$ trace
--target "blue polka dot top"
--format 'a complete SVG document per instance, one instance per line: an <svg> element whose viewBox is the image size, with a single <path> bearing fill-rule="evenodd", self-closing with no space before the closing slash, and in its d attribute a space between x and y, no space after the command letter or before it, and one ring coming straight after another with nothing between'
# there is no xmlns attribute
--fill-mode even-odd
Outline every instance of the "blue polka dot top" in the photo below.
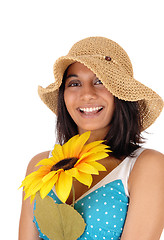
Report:
<svg viewBox="0 0 164 240"><path fill-rule="evenodd" d="M129 175L132 169L137 158L141 154L144 149L140 148L135 151L135 158L127 157L112 171L98 183L78 199L75 204L75 208L83 218L86 224L85 231L78 240L101 240L105 239L110 240L116 240L121 239L121 235L123 230L127 213L129 201L128 182ZM39 237L45 240L51 240L46 236L42 233L34 215L34 221L39 232ZM55 193L52 189L48 195L58 204L62 203L58 198ZM34 209L36 206L34 204Z"/></svg>

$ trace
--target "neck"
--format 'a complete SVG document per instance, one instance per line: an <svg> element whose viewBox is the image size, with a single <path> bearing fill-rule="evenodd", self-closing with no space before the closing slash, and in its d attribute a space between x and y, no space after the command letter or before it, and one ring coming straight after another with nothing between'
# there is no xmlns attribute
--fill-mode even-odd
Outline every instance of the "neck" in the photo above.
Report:
<svg viewBox="0 0 164 240"><path fill-rule="evenodd" d="M104 131L102 131L102 128L101 130L97 130L91 131L91 133L90 137L87 142L87 144L91 142L100 140L104 140L104 139L107 134L109 130L110 129L104 129ZM79 131L79 133L80 135L85 132L87 131L83 130L81 131Z"/></svg>

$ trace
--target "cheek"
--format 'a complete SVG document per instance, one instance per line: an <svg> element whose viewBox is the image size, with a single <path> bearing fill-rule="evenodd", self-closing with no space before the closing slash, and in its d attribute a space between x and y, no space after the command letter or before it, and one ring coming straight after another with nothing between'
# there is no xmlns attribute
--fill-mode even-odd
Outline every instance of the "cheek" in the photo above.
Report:
<svg viewBox="0 0 164 240"><path fill-rule="evenodd" d="M68 95L66 91L64 91L64 101L67 109L68 98L67 100L68 96Z"/></svg>
<svg viewBox="0 0 164 240"><path fill-rule="evenodd" d="M109 92L105 92L104 94L104 98L107 104L107 110L108 108L107 113L110 117L110 121L112 118L114 113L115 107L115 99L113 95L108 91Z"/></svg>
<svg viewBox="0 0 164 240"><path fill-rule="evenodd" d="M114 112L115 106L114 96L112 94L110 97L110 102L111 108Z"/></svg>
<svg viewBox="0 0 164 240"><path fill-rule="evenodd" d="M114 109L115 106L114 97L112 94L113 93L111 93L107 90L105 91L104 91L103 95L105 100L112 109Z"/></svg>
<svg viewBox="0 0 164 240"><path fill-rule="evenodd" d="M70 111L70 110L73 105L75 101L74 96L73 94L70 94L70 92L66 90L65 89L64 96L64 100L67 110Z"/></svg>

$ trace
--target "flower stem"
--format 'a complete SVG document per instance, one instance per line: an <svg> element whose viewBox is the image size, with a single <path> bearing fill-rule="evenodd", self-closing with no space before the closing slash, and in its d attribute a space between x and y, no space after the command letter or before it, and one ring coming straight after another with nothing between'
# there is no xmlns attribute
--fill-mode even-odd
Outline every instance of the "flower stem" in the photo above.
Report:
<svg viewBox="0 0 164 240"><path fill-rule="evenodd" d="M73 199L72 206L74 209L75 199L75 190L73 184L72 185L72 189Z"/></svg>

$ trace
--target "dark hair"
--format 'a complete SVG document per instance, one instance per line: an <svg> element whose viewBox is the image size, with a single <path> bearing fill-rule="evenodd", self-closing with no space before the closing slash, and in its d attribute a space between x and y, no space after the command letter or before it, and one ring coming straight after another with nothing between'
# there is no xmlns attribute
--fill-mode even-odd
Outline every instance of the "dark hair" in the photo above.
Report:
<svg viewBox="0 0 164 240"><path fill-rule="evenodd" d="M111 119L110 126L111 124L109 131L104 140L107 145L111 147L112 153L110 154L116 158L120 159L129 155L133 156L134 149L135 150L141 146L139 144L143 142L141 135L142 123L140 117L139 106L137 101L133 102L121 100L116 97L114 97L115 104L115 108L112 120ZM62 83L59 89L58 101L57 118L57 137L60 144L67 142L70 138L78 133L77 125L75 123L68 112L64 101L64 97L65 81L67 73L67 68L64 74Z"/></svg>

